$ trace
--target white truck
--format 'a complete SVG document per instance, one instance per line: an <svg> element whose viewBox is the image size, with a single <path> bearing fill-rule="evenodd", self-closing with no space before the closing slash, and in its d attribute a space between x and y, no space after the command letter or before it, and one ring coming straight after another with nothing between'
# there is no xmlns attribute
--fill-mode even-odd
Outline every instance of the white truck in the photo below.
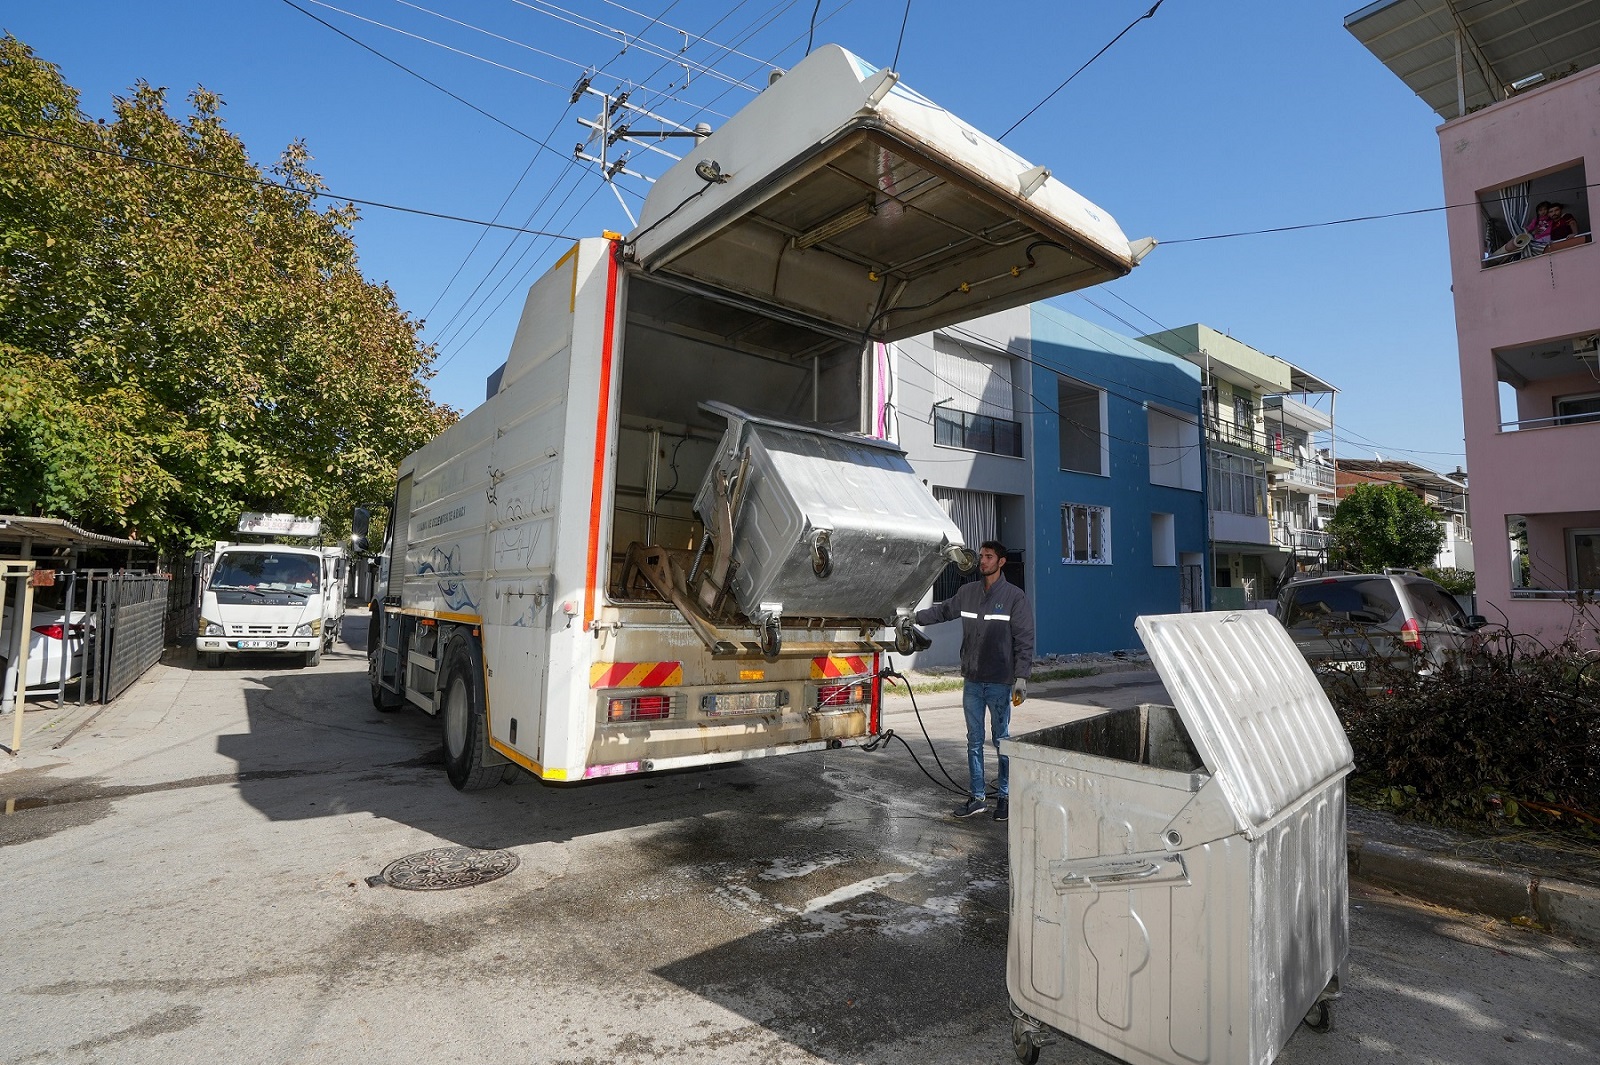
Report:
<svg viewBox="0 0 1600 1065"><path fill-rule="evenodd" d="M252 542L216 542L202 592L196 646L202 664L215 668L234 656L273 654L300 654L308 666L317 666L325 649L331 648L344 613L345 554L341 547L291 545L265 541L285 537L320 539L321 519L279 514L246 514L240 518L239 533L263 538Z"/></svg>
<svg viewBox="0 0 1600 1065"><path fill-rule="evenodd" d="M1126 275L1155 242L1130 243L1111 218L1038 168L843 49L826 45L784 74L655 183L633 233L580 240L530 289L507 363L491 378L488 400L401 464L375 583L369 670L374 705L389 710L409 702L441 718L448 777L462 791L490 786L527 771L543 781L574 781L858 744L878 731L880 653L917 646L909 615L949 560L971 562L959 533L894 444L873 437L892 387L879 370L881 343Z"/></svg>

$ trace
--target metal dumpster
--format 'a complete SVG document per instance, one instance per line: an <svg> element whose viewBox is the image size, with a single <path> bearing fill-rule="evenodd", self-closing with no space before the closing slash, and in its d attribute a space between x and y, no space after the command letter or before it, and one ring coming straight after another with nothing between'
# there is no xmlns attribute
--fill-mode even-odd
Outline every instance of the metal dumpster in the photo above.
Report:
<svg viewBox="0 0 1600 1065"><path fill-rule="evenodd" d="M1140 617L1135 624L1175 706L1147 705L1105 713L1000 742L1011 761L1011 912L1007 972L1016 1056L1027 1064L1062 1033L1130 1063L1271 1063L1301 1022L1325 1032L1348 946L1345 779L1352 766L1352 750L1325 695L1280 624L1263 611Z"/></svg>
<svg viewBox="0 0 1600 1065"><path fill-rule="evenodd" d="M715 481L720 471L738 469L748 454L747 480L733 528L731 589L738 604L757 626L781 616L878 619L889 622L913 609L945 566L963 552L962 534L913 471L902 448L889 441L828 431L753 415L717 401L700 406L728 421L712 467L696 496L695 508L710 529L715 527Z"/></svg>

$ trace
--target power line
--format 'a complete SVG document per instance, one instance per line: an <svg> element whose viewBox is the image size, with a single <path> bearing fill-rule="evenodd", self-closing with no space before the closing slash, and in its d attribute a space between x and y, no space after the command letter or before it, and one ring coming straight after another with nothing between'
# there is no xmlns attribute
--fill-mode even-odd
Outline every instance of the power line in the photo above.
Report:
<svg viewBox="0 0 1600 1065"><path fill-rule="evenodd" d="M484 221L468 217L344 195L328 190L311 189L274 181L260 176L248 177L139 156L119 150L81 144L35 134L0 128L0 136L9 137L50 144L117 159L246 184L274 188L314 199L323 198L437 219L458 222L517 233L566 240L578 239L569 235Z"/></svg>
<svg viewBox="0 0 1600 1065"><path fill-rule="evenodd" d="M909 20L909 14L912 0L906 0L905 7L894 56L889 69L894 70L899 70L899 59L907 25Z"/></svg>
<svg viewBox="0 0 1600 1065"><path fill-rule="evenodd" d="M443 93L472 110L514 133L534 143L543 149L559 156L566 156L534 136L491 113L427 77L387 55L297 4L292 0L283 0L284 3L372 54Z"/></svg>
<svg viewBox="0 0 1600 1065"><path fill-rule="evenodd" d="M1158 0L1148 11L1131 22L1109 42L1036 105L1032 108L996 139L1000 142L1047 103L1118 41L1136 25L1141 21L1152 18L1164 0Z"/></svg>

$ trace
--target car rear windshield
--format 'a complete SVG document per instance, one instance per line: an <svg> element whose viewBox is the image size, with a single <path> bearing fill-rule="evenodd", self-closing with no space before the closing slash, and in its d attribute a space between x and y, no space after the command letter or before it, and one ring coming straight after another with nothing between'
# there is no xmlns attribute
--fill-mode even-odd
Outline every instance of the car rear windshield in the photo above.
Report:
<svg viewBox="0 0 1600 1065"><path fill-rule="evenodd" d="M1340 581L1302 585L1290 589L1282 620L1286 627L1306 626L1311 627L1328 623L1379 625L1388 623L1400 613L1399 599L1388 578L1375 578L1370 580Z"/></svg>
<svg viewBox="0 0 1600 1065"><path fill-rule="evenodd" d="M1465 625L1465 613L1456 599L1438 585L1426 580L1407 580L1406 587L1408 594L1412 600L1414 609L1420 619L1441 624Z"/></svg>

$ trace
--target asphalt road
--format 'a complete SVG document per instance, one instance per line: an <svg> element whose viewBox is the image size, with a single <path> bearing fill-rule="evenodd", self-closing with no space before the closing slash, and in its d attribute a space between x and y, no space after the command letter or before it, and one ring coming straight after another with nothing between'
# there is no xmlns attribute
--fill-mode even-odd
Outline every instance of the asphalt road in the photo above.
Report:
<svg viewBox="0 0 1600 1065"><path fill-rule="evenodd" d="M1008 897L1004 825L948 818L953 799L924 778L902 748L792 756L721 769L560 789L531 784L464 796L450 789L438 760L436 723L414 710L379 715L367 701L363 656L346 644L313 670L270 661L213 672L166 665L56 751L45 745L0 769L0 793L17 811L0 819L0 1062L344 1063L354 1061L1001 1063L1013 1061L1004 979ZM1591 1063L1600 1059L1600 957L1547 935L1416 904L1355 885L1350 963L1332 1034L1297 1031L1279 1062ZM458 891L409 892L366 882L399 857L447 845L512 850L521 866L500 880ZM1014 731L1160 696L1148 673L1091 678L1024 704ZM950 697L926 700L925 718L947 767L960 777L960 714ZM1080 1046L1046 1047L1044 1065L1111 1061ZM913 715L897 710L888 721L931 763Z"/></svg>

